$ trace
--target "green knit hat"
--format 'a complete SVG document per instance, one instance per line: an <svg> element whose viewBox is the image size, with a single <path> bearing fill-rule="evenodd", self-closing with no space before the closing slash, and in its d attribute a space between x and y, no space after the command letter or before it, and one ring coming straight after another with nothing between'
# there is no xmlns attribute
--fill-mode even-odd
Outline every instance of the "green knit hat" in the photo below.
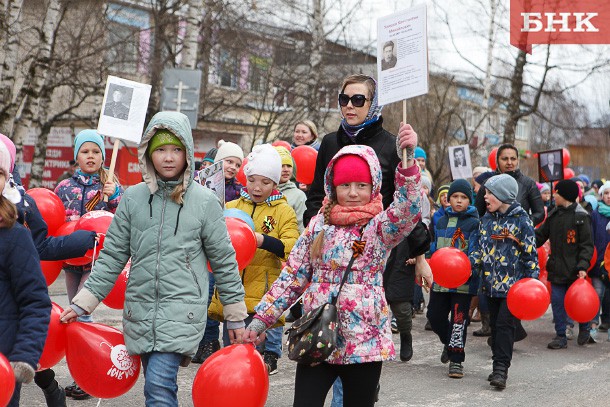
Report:
<svg viewBox="0 0 610 407"><path fill-rule="evenodd" d="M166 145L173 145L179 147L183 149L185 148L183 144L179 138L167 129L159 129L153 136L150 140L148 146L148 153L149 157L155 150L161 146Z"/></svg>

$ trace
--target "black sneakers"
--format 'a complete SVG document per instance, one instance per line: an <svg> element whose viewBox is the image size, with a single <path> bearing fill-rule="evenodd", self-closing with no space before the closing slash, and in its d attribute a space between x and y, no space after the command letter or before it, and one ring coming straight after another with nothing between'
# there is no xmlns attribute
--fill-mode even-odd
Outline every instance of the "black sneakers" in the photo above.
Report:
<svg viewBox="0 0 610 407"><path fill-rule="evenodd" d="M444 364L448 363L449 362L448 347L446 346L444 346L440 359L440 361Z"/></svg>
<svg viewBox="0 0 610 407"><path fill-rule="evenodd" d="M218 340L212 340L214 341L204 343L203 345L200 345L195 356L191 361L194 363L200 364L206 361L212 354L220 349L220 344Z"/></svg>
<svg viewBox="0 0 610 407"><path fill-rule="evenodd" d="M461 363L459 362L450 362L448 376L452 378L463 378L464 374L463 371L463 367Z"/></svg>
<svg viewBox="0 0 610 407"><path fill-rule="evenodd" d="M587 330L582 330L584 331L579 331L578 338L577 336L577 341L578 345L583 346L588 343L590 344L592 343L596 343L594 339L591 336L589 331Z"/></svg>
<svg viewBox="0 0 610 407"><path fill-rule="evenodd" d="M280 357L278 355L272 352L268 352L267 351L263 352L263 359L268 371L269 376L270 375L274 375L278 372L277 365L277 361Z"/></svg>
<svg viewBox="0 0 610 407"><path fill-rule="evenodd" d="M91 396L83 390L74 382L70 385L65 387L64 392L67 397L71 397L76 400L84 400L90 398L91 398Z"/></svg>
<svg viewBox="0 0 610 407"><path fill-rule="evenodd" d="M556 336L547 346L550 349L556 350L559 349L566 349L567 347L567 338L565 337Z"/></svg>
<svg viewBox="0 0 610 407"><path fill-rule="evenodd" d="M48 407L66 407L66 395L64 389L58 384L56 380L53 380L52 384L47 387L49 388L42 389L45 397L46 403Z"/></svg>

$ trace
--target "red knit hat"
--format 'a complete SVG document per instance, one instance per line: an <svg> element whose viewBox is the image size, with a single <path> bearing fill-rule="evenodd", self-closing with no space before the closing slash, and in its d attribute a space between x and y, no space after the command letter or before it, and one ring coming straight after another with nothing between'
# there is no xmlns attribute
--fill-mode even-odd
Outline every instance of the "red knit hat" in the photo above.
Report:
<svg viewBox="0 0 610 407"><path fill-rule="evenodd" d="M333 186L337 186L345 183L356 182L362 182L372 184L371 170L367 162L360 156L352 154L347 154L338 158L334 164L333 169Z"/></svg>

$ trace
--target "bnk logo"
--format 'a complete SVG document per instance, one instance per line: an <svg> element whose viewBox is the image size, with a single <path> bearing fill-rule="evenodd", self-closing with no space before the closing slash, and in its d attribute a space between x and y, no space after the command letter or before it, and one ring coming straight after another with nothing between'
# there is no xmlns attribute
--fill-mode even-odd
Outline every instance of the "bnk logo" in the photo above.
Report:
<svg viewBox="0 0 610 407"><path fill-rule="evenodd" d="M532 44L610 44L610 0L511 0L510 19L510 44L531 54Z"/></svg>

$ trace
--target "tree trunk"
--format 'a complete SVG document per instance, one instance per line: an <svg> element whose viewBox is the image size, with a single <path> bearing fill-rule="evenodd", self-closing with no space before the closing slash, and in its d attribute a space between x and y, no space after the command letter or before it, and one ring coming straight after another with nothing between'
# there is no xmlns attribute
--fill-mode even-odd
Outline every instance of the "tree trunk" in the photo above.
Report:
<svg viewBox="0 0 610 407"><path fill-rule="evenodd" d="M6 15L1 18L6 17L6 23L3 23L2 31L6 38L2 38L2 46L0 66L0 129L10 134L12 131L13 124L18 110L19 102L14 100L14 89L18 55L21 15L23 0L10 0L7 5L7 0L3 0L1 5L3 13L6 9Z"/></svg>
<svg viewBox="0 0 610 407"><path fill-rule="evenodd" d="M18 155L22 148L23 141L28 133L29 129L33 127L34 120L37 119L40 113L40 96L50 71L49 63L51 56L57 26L60 20L61 10L61 0L49 0L47 6L47 10L40 35L40 39L38 51L35 59L30 70L31 83L27 91L28 97L24 100L24 104L19 118L16 122L13 140L16 146Z"/></svg>
<svg viewBox="0 0 610 407"><path fill-rule="evenodd" d="M492 82L491 78L493 65L493 51L495 44L495 35L496 21L495 21L497 6L496 0L490 0L491 11L490 16L490 21L488 29L488 39L487 62L484 81L483 100L483 104L485 123L488 123L491 129L491 110L489 104L491 93L491 88ZM482 141L478 140L477 145ZM484 133L482 139L484 142Z"/></svg>
<svg viewBox="0 0 610 407"><path fill-rule="evenodd" d="M188 0L188 9L186 19L186 26L184 44L182 51L182 67L189 69L195 69L197 61L198 49L198 40L201 27L204 7L204 0Z"/></svg>
<svg viewBox="0 0 610 407"><path fill-rule="evenodd" d="M320 104L319 89L322 76L322 62L325 44L324 21L324 0L313 0L313 11L310 17L310 25L312 28L312 37L309 63L308 84L308 93L307 104L309 119L317 123L319 122Z"/></svg>
<svg viewBox="0 0 610 407"><path fill-rule="evenodd" d="M507 119L505 123L504 134L504 143L514 144L515 140L515 132L518 120L522 115L520 114L521 98L523 87L523 78L524 68L527 62L527 54L525 51L519 50L515 62L511 83L511 91L507 107Z"/></svg>

